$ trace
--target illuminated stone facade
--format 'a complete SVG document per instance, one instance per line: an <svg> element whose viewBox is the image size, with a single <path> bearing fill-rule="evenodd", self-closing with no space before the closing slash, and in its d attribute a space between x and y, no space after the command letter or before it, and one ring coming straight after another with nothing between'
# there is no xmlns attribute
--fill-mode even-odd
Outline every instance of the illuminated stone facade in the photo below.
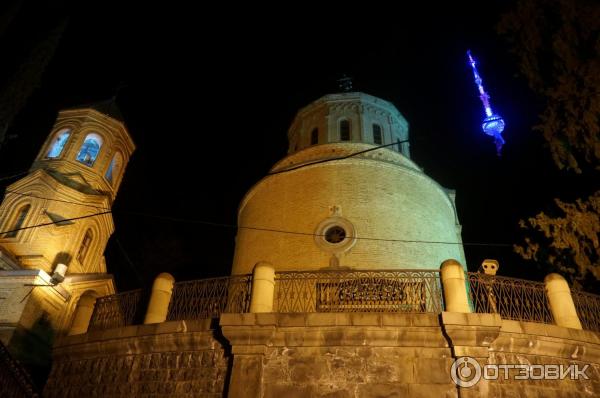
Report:
<svg viewBox="0 0 600 398"><path fill-rule="evenodd" d="M502 319L498 313L475 313L467 293L460 230L452 195L428 177L410 160L406 142L396 149L377 149L341 160L327 161L408 138L408 124L390 103L358 92L326 96L300 111L290 130L290 154L272 168L272 173L252 188L241 202L233 274L251 274L225 280L187 281L178 286L168 273L157 276L148 301L132 301L139 293L114 296L95 302L110 323L89 328L89 304L77 307L82 321L73 335L59 337L54 347L53 366L44 394L49 397L230 397L274 398L517 397L567 397L600 395L600 340L598 333L582 329L568 286L560 277L552 276L531 296L532 284L511 282L503 304L516 310L508 317L519 316L519 310L538 311L546 304L534 301L547 294L551 313L546 320L557 325ZM515 380L513 371L508 379L494 382L483 380L471 387L459 387L450 379L453 361L469 355L480 364L588 365L587 380ZM433 281L398 276L394 285L392 271L420 267L416 273L433 275ZM306 276L297 285L282 277L293 271L335 269L339 272L296 272ZM124 319L142 307L146 310L144 322ZM486 288L483 294L495 306L496 296ZM283 303L315 302L315 306L287 306ZM340 279L333 281L320 274L341 274ZM343 271L350 268L388 271ZM286 171L318 160L324 162ZM181 318L172 317L178 310L185 312ZM329 298L340 305L329 307Z"/></svg>
<svg viewBox="0 0 600 398"><path fill-rule="evenodd" d="M0 308L0 339L10 346L15 331L29 331L41 322L50 327L54 333L64 333L70 326L76 303L83 294L103 296L114 292L114 284L111 276L107 274L104 251L109 238L114 230L111 208L121 182L126 165L135 147L123 123L107 112L104 106L65 110L60 112L52 130L27 175L7 187L0 209L0 230L4 232L0 237L0 288L3 298ZM59 263L67 266L66 278L60 283L51 279ZM47 285L40 288L29 285Z"/></svg>
<svg viewBox="0 0 600 398"><path fill-rule="evenodd" d="M132 326L62 338L56 343L53 369L45 392L47 397L76 398L85 396L126 397L207 397L306 398L329 397L343 398L438 397L561 397L598 396L600 392L600 342L597 333L535 323L503 320L496 314L463 314L446 312L441 314L314 313L310 314L226 314L221 317L219 329L211 328L210 322L188 321L166 322L154 325ZM585 373L590 379L572 380L515 380L516 371L511 371L507 380L491 381L482 380L473 387L459 388L450 379L450 369L454 358L464 355L472 356L481 364L589 365Z"/></svg>
<svg viewBox="0 0 600 398"><path fill-rule="evenodd" d="M441 187L410 160L408 146L408 123L391 103L362 93L343 93L323 97L299 111L289 131L289 155L274 166L269 175L260 181L246 194L239 208L238 223L239 227L232 274L248 274L259 261L271 262L276 270L310 270L341 267L360 269L432 269L448 258L454 258L465 264L459 223L454 202L454 193ZM334 227L341 227L347 237L338 243L328 243L326 233ZM348 157L359 152L399 142L399 144ZM329 161L341 157L348 158Z"/></svg>

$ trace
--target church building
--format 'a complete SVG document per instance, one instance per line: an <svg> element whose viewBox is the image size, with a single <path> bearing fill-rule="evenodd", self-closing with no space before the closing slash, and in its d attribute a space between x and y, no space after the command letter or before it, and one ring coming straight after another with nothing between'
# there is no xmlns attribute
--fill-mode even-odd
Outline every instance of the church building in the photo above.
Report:
<svg viewBox="0 0 600 398"><path fill-rule="evenodd" d="M14 352L25 349L26 342L40 336L29 336L32 333L66 334L73 321L74 310L77 305L93 305L94 298L115 293L114 280L107 272L104 251L108 241L115 228L111 208L119 189L125 169L135 146L113 101L109 101L84 107L62 110L59 114L47 139L26 175L7 187L0 208L0 321L0 340Z"/></svg>
<svg viewBox="0 0 600 398"><path fill-rule="evenodd" d="M287 156L274 165L269 174L250 189L240 203L238 217L238 230L232 274L249 273L258 261L271 262L277 271L314 270L343 267L347 269L433 269L450 257L465 264L459 223L454 200L454 192L444 188L429 177L410 159L408 122L391 102L359 92L345 92L325 96L300 109L288 131L289 148ZM298 234L266 231L260 229L280 231L302 232ZM312 238L306 236L306 232L314 234Z"/></svg>
<svg viewBox="0 0 600 398"><path fill-rule="evenodd" d="M52 366L43 394L49 398L113 397L314 398L596 396L600 393L600 321L597 316L600 296L572 290L562 276L550 273L543 282L501 277L495 260L485 260L479 272L467 272L454 192L439 185L410 159L409 124L392 103L367 94L349 91L323 96L298 111L288 131L289 151L240 201L231 276L178 282L167 272L157 275L151 287L117 293L102 254L114 229L111 208L135 145L111 103L62 111L27 175L8 187L0 209L0 339L16 356L24 347L23 342L43 325L55 335L52 351ZM588 380L482 379L482 366L505 365L591 367ZM23 391L16 377L12 391Z"/></svg>

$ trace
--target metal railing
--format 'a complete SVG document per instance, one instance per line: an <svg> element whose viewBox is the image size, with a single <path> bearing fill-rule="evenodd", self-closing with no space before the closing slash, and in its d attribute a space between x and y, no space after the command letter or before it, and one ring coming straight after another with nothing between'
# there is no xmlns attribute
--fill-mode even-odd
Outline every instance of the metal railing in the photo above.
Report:
<svg viewBox="0 0 600 398"><path fill-rule="evenodd" d="M600 332L600 296L573 289L571 292L578 316L584 330L585 329Z"/></svg>
<svg viewBox="0 0 600 398"><path fill-rule="evenodd" d="M143 314L145 307L142 303L142 289L139 289L98 298L95 305L88 329L89 331L96 330L101 330L126 326L141 323Z"/></svg>
<svg viewBox="0 0 600 398"><path fill-rule="evenodd" d="M198 319L217 318L224 312L243 313L249 311L250 301L251 279L250 275L235 276L189 281L175 283L167 316L167 320L177 320Z"/></svg>
<svg viewBox="0 0 600 398"><path fill-rule="evenodd" d="M468 272L469 297L475 313L497 313L505 319L553 324L553 319L544 287L544 283L506 277L488 275L475 272Z"/></svg>
<svg viewBox="0 0 600 398"><path fill-rule="evenodd" d="M440 313L443 309L439 271L410 270L401 270L397 271L330 271L308 272L280 272L275 275L274 311L282 313L307 312L430 312Z"/></svg>
<svg viewBox="0 0 600 398"><path fill-rule="evenodd" d="M273 311L281 313L322 312L390 312L439 313L444 310L444 305L439 270L402 270L368 271L345 270L341 271L276 272ZM545 290L544 283L499 276L494 276L468 271L466 287L472 310L477 313L497 313L505 319L553 324L554 322ZM175 283L167 315L168 321L217 318L224 312L239 313L249 313L252 283L252 275L235 276L180 282ZM100 330L142 323L146 301L141 289L103 297L97 300L88 330ZM578 315L584 329L600 332L600 296L573 289L572 295Z"/></svg>
<svg viewBox="0 0 600 398"><path fill-rule="evenodd" d="M4 397L27 398L36 398L40 396L36 391L36 390L30 376L20 363L12 357L7 349L1 341L0 344L0 396Z"/></svg>

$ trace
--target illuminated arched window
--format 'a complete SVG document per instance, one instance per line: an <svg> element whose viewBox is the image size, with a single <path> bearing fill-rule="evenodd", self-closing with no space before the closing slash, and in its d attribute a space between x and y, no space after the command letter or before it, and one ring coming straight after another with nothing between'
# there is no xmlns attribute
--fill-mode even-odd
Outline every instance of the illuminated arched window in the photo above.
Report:
<svg viewBox="0 0 600 398"><path fill-rule="evenodd" d="M80 162L86 165L91 167L94 163L97 157L103 142L101 137L95 133L89 133L86 137L81 147L76 159Z"/></svg>
<svg viewBox="0 0 600 398"><path fill-rule="evenodd" d="M82 264L83 264L89 252L92 241L92 233L90 229L88 229L85 234L78 251L77 255L77 259L81 265Z"/></svg>
<svg viewBox="0 0 600 398"><path fill-rule="evenodd" d="M314 128L311 133L311 145L319 144L318 143L318 138L319 140L318 133L318 128Z"/></svg>
<svg viewBox="0 0 600 398"><path fill-rule="evenodd" d="M56 158L60 156L67 141L70 135L70 129L64 129L57 133L54 139L46 156L48 158Z"/></svg>
<svg viewBox="0 0 600 398"><path fill-rule="evenodd" d="M116 152L106 172L105 177L109 183L113 184L116 183L121 173L123 165L123 160L122 156L120 152Z"/></svg>
<svg viewBox="0 0 600 398"><path fill-rule="evenodd" d="M343 141L349 141L350 139L350 122L347 120L341 120L340 123L340 139Z"/></svg>
<svg viewBox="0 0 600 398"><path fill-rule="evenodd" d="M18 212L12 224L8 228L9 231L5 235L6 238L12 238L16 237L20 229L23 225L31 206L29 204L21 207Z"/></svg>
<svg viewBox="0 0 600 398"><path fill-rule="evenodd" d="M382 143L382 131L381 126L377 124L373 124L372 126L373 132L373 139L375 144L377 145L381 145Z"/></svg>

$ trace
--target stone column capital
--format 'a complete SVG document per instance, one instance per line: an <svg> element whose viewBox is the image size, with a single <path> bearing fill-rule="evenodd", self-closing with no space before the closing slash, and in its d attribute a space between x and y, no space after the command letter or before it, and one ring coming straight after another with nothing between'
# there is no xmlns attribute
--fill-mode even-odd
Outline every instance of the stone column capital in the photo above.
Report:
<svg viewBox="0 0 600 398"><path fill-rule="evenodd" d="M488 358L489 354L489 347L496 339L499 336L502 320L499 314L460 313L452 312L443 312L441 317L444 330L449 339L454 351L455 357L468 356L478 358Z"/></svg>

